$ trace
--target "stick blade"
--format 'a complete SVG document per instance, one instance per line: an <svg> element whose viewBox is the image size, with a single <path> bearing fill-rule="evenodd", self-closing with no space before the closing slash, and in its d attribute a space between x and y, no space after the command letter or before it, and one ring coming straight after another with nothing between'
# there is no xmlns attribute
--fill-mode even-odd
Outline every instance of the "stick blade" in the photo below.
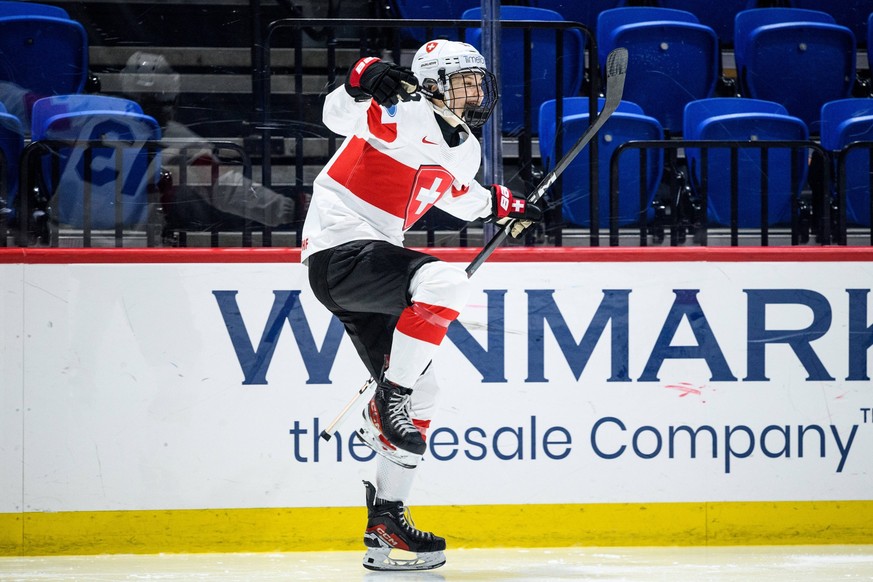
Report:
<svg viewBox="0 0 873 582"><path fill-rule="evenodd" d="M628 52L626 48L620 47L611 51L608 55L606 61L606 65L607 77L613 77L626 74L628 62Z"/></svg>
<svg viewBox="0 0 873 582"><path fill-rule="evenodd" d="M622 97L628 62L628 52L626 48L620 47L613 50L608 54L605 67L607 80L606 91L606 99L608 103L613 104L617 106Z"/></svg>

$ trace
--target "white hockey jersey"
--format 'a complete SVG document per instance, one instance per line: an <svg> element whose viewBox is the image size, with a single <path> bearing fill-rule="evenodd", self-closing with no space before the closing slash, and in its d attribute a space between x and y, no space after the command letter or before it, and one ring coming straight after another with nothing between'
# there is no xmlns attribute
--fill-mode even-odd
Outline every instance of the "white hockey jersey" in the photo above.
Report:
<svg viewBox="0 0 873 582"><path fill-rule="evenodd" d="M329 129L347 138L313 182L313 195L303 228L301 260L305 261L313 253L355 240L382 240L402 247L405 232L433 206L467 222L491 215L491 192L474 180L481 163L480 143L471 135L459 145L451 147L446 143L430 102L423 98L386 108L373 101L357 102L340 86L326 97L322 120Z"/></svg>

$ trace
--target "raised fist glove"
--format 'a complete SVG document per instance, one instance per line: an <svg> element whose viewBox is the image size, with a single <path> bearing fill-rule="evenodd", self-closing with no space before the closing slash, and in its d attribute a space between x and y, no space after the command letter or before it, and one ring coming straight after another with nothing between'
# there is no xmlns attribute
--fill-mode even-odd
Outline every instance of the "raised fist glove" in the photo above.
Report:
<svg viewBox="0 0 873 582"><path fill-rule="evenodd" d="M418 88L418 81L410 69L382 61L375 57L366 57L359 60L350 70L345 83L346 92L360 102L372 97L379 105L388 106L397 104L399 100L408 101Z"/></svg>
<svg viewBox="0 0 873 582"><path fill-rule="evenodd" d="M513 238L517 238L532 224L542 221L543 217L542 209L534 203L529 203L526 199L514 196L510 189L501 185L493 184L491 188L492 196L492 218L498 225L505 226L507 222L512 221L510 234Z"/></svg>

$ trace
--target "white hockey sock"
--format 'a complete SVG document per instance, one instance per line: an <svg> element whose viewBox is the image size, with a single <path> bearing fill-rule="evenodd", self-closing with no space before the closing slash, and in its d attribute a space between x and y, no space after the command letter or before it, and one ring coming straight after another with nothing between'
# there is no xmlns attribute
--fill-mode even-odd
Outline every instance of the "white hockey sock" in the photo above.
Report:
<svg viewBox="0 0 873 582"><path fill-rule="evenodd" d="M391 364L385 374L385 378L394 383L407 388L412 388L417 379L430 361L439 345L434 344L411 337L396 329L393 336L390 360Z"/></svg>
<svg viewBox="0 0 873 582"><path fill-rule="evenodd" d="M376 496L380 499L390 501L399 501L406 504L406 500L410 492L416 472L416 468L409 469L400 466L391 461L380 456L378 456L376 461L377 465L376 474Z"/></svg>

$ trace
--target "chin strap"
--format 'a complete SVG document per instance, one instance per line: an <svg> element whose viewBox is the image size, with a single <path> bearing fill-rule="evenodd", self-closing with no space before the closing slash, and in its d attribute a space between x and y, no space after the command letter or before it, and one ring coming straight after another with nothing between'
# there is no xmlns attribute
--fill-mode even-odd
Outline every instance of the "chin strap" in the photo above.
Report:
<svg viewBox="0 0 873 582"><path fill-rule="evenodd" d="M431 105L435 112L441 116L448 123L454 127L461 126L468 134L471 133L470 129L462 118L461 118L445 105L445 101L440 101L444 104L441 107L429 99Z"/></svg>

